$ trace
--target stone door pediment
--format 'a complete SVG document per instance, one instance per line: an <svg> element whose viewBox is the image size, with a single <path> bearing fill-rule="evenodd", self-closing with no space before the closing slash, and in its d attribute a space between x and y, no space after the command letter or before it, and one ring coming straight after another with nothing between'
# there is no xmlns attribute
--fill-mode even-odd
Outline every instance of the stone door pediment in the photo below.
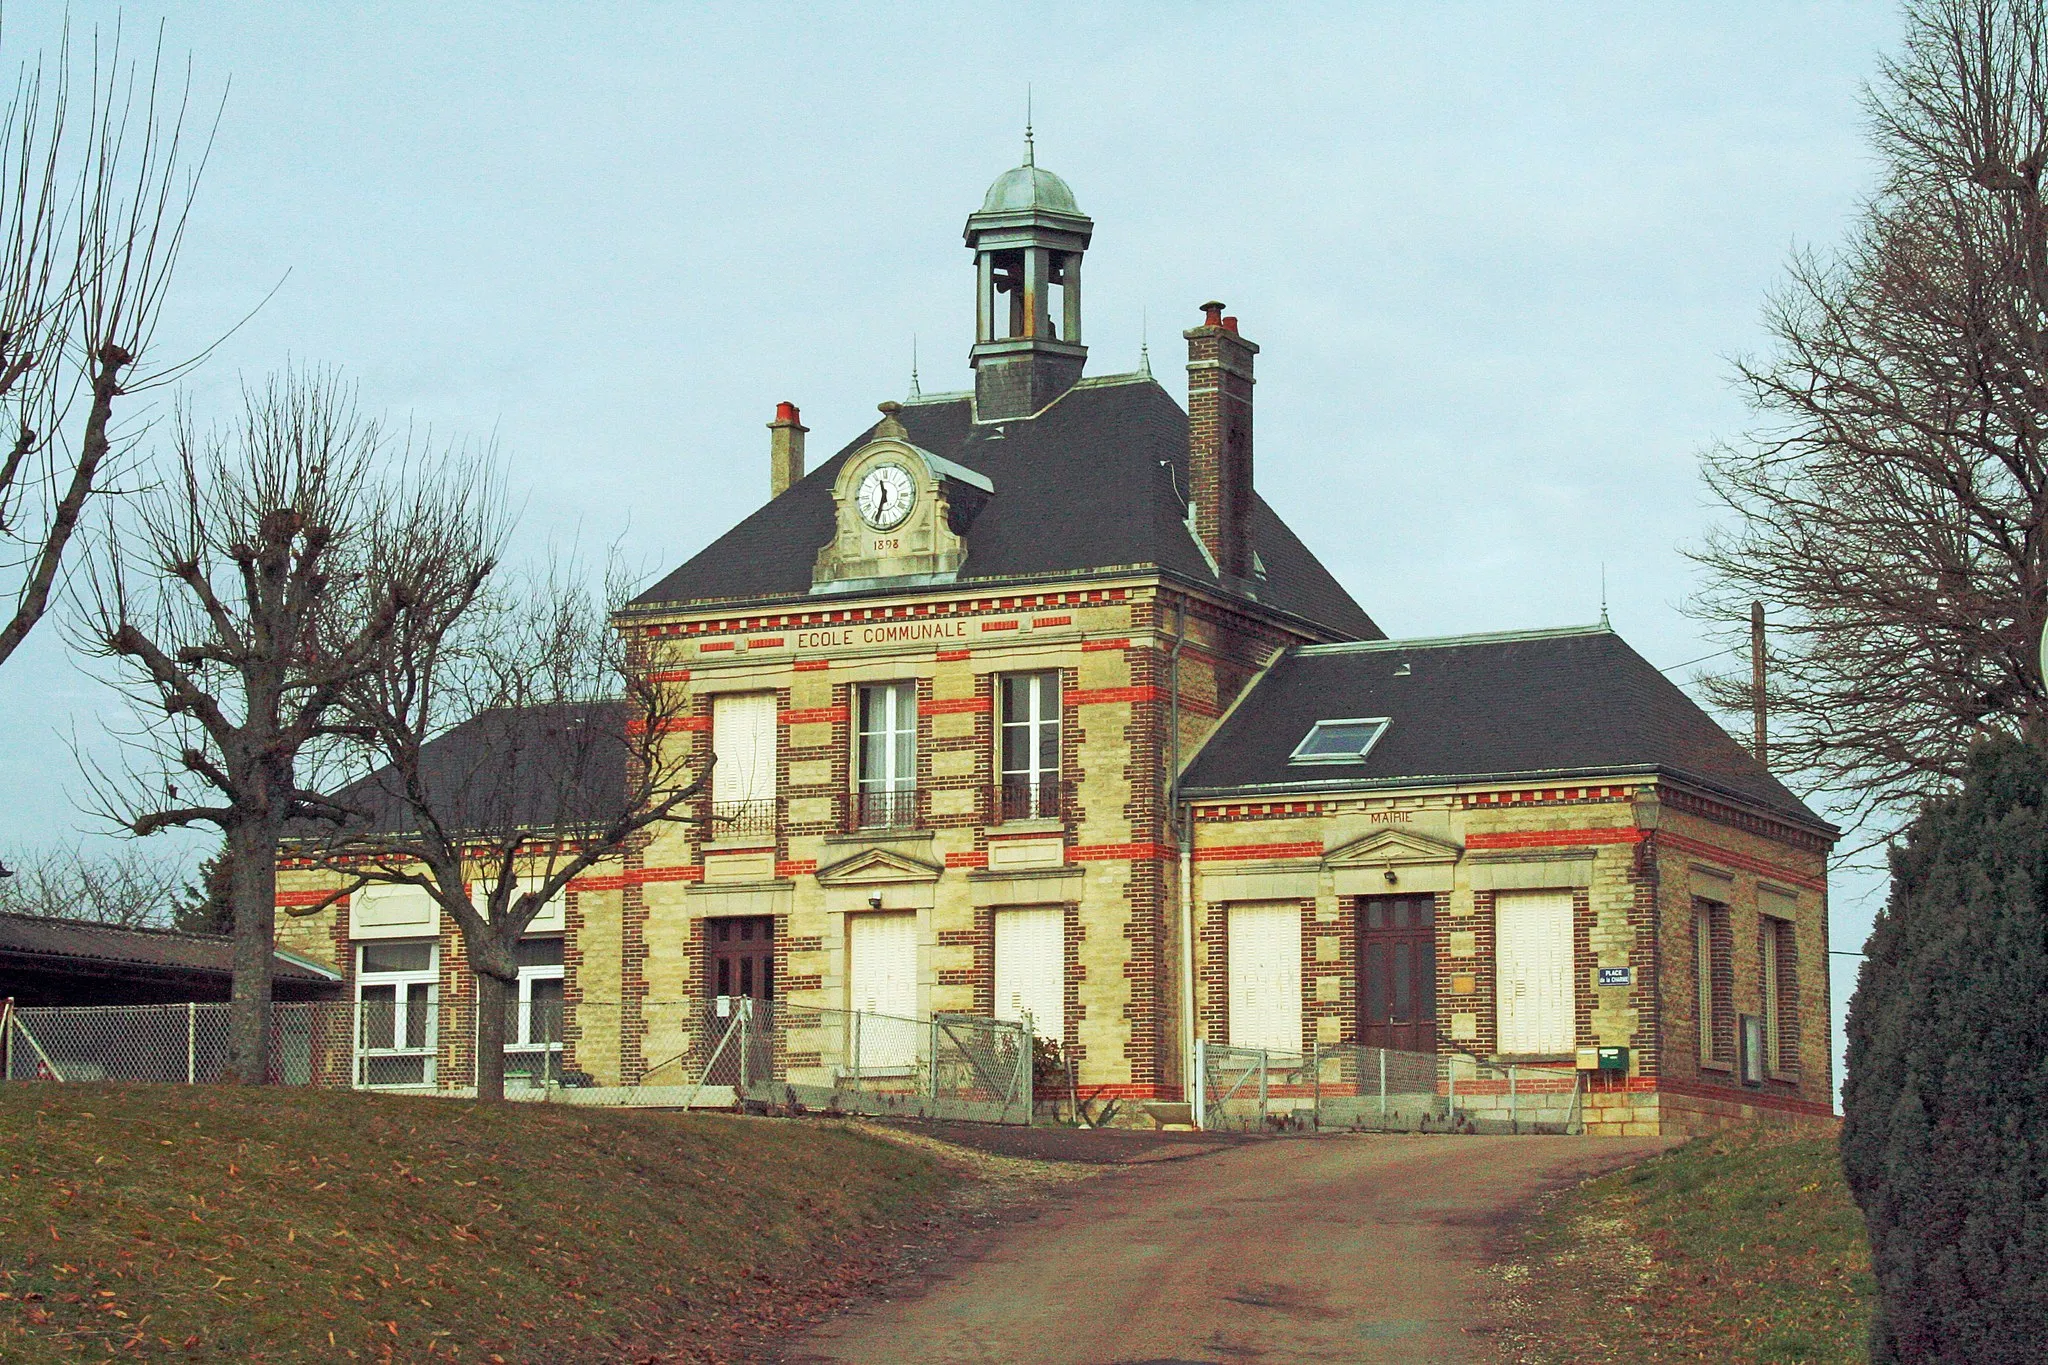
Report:
<svg viewBox="0 0 2048 1365"><path fill-rule="evenodd" d="M816 874L819 884L826 886L857 886L912 882L935 882L944 871L940 865L887 848L870 848L858 852L829 866L820 868Z"/></svg>
<svg viewBox="0 0 2048 1365"><path fill-rule="evenodd" d="M1450 892L1454 866L1465 850L1458 845L1400 828L1378 829L1326 854L1323 863L1334 875L1336 894L1355 895L1419 892Z"/></svg>

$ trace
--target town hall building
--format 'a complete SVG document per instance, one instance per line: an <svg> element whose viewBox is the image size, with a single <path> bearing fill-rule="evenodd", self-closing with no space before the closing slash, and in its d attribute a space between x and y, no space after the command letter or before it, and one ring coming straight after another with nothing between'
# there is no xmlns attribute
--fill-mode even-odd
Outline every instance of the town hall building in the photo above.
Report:
<svg viewBox="0 0 2048 1365"><path fill-rule="evenodd" d="M535 927L535 979L582 1014L568 1041L575 1067L605 1085L637 1085L686 1048L698 1000L737 996L915 1019L950 1011L1021 1019L1060 1044L1087 1093L1138 1100L1184 1099L1196 1042L1291 1051L1358 1043L1467 1060L1576 1066L1596 1048L1621 1049L1586 1100L1592 1131L1692 1131L1744 1117L1830 1112L1826 862L1836 833L1607 626L1393 642L1256 492L1253 420L1256 346L1217 302L1187 332L1186 410L1148 372L1089 375L1080 280L1094 227L1065 183L1028 157L993 183L964 230L975 265L973 389L883 403L876 423L812 468L798 408L782 403L769 426L767 501L638 597L617 618L647 666L690 697L670 742L718 759L695 818L663 826L604 876L585 879ZM449 925L359 893L357 903L284 925L289 947L382 991L376 964L408 962L421 989L463 990Z"/></svg>

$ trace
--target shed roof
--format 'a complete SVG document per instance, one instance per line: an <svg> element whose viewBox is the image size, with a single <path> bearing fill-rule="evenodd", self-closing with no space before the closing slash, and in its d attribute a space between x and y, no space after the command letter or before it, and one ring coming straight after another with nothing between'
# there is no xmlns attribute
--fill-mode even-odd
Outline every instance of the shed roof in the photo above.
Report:
<svg viewBox="0 0 2048 1365"><path fill-rule="evenodd" d="M126 927L0 912L0 955L54 966L69 961L148 974L225 977L232 974L233 943L227 936L189 933L170 929ZM273 958L274 980L314 985L340 981L336 974L295 955L279 951Z"/></svg>

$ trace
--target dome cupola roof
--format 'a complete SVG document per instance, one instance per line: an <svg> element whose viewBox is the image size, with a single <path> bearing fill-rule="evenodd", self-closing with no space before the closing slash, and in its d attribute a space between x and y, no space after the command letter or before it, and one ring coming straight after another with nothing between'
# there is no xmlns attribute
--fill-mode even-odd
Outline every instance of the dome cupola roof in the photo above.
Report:
<svg viewBox="0 0 2048 1365"><path fill-rule="evenodd" d="M1005 172L994 181L985 195L982 212L990 213L1038 210L1077 215L1081 213L1070 188L1057 174L1028 162Z"/></svg>

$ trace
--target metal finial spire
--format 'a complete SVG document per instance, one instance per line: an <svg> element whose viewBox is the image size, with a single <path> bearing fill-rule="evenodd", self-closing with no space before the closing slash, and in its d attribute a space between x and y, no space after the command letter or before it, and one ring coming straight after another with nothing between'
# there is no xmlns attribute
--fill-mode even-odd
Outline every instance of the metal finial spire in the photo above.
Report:
<svg viewBox="0 0 2048 1365"><path fill-rule="evenodd" d="M1149 378L1152 374L1149 357L1149 345L1148 332L1149 326L1148 309L1141 309L1141 342L1140 371Z"/></svg>
<svg viewBox="0 0 2048 1365"><path fill-rule="evenodd" d="M1607 583L1605 565L1603 560L1600 567L1600 599L1601 603L1600 624L1603 628L1611 628L1608 609Z"/></svg>
<svg viewBox="0 0 2048 1365"><path fill-rule="evenodd" d="M1032 115L1032 94L1031 85L1027 82L1027 117L1025 135L1025 146L1024 165L1035 166L1035 152Z"/></svg>
<svg viewBox="0 0 2048 1365"><path fill-rule="evenodd" d="M921 397L921 390L918 371L917 337L913 333L911 374L909 396L913 398Z"/></svg>

